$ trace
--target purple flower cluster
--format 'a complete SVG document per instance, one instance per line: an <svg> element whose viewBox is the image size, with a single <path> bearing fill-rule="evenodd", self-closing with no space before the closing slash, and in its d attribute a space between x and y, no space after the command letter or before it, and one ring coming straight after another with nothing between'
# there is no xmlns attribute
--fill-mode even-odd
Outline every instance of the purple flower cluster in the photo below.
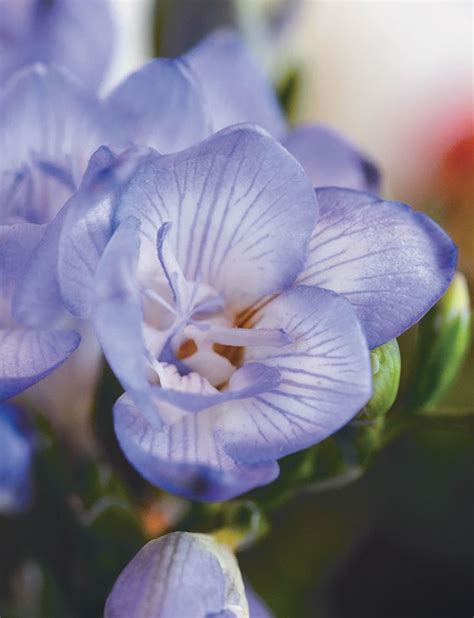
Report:
<svg viewBox="0 0 474 618"><path fill-rule="evenodd" d="M61 365L80 345L81 335L92 327L105 357L126 391L113 408L116 434L127 459L152 483L183 496L210 501L230 498L277 478L279 458L319 442L349 421L371 397L369 349L386 343L417 322L445 291L455 271L456 249L449 237L429 218L406 205L379 198L379 175L373 164L337 134L321 126L289 128L271 88L235 33L217 32L179 59L154 59L100 100L89 86L97 84L106 60L95 63L73 53L65 58L66 70L55 67L54 37L47 33L83 3L55 2L56 21L39 13L38 5L25 23L11 14L7 23L24 55L9 63L3 74L30 62L30 48L20 43L32 27L38 32L42 63L20 69L5 84L0 102L1 181L0 262L0 395L4 401L33 385ZM95 43L100 59L103 40Z"/></svg>

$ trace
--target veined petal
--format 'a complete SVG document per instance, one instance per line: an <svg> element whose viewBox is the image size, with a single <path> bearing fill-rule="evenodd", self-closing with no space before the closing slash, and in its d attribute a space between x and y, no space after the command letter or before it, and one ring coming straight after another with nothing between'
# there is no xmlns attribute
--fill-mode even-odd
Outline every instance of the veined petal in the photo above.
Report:
<svg viewBox="0 0 474 618"><path fill-rule="evenodd" d="M52 219L78 185L92 152L107 139L106 119L98 100L88 93L67 74L57 68L35 65L19 72L10 80L0 101L0 142L2 149L2 160L0 166L0 180L2 191L2 209L12 216L19 216L36 224Z"/></svg>
<svg viewBox="0 0 474 618"><path fill-rule="evenodd" d="M117 193L128 180L138 166L152 154L149 149L130 148L117 157L107 147L101 147L92 156L83 181L79 190L69 202L61 229L58 250L58 277L63 302L71 313L83 317L90 316L95 281L94 277L98 264L112 233L112 214Z"/></svg>
<svg viewBox="0 0 474 618"><path fill-rule="evenodd" d="M6 400L31 386L42 379L63 363L79 345L80 335L74 331L19 329L0 330L0 401Z"/></svg>
<svg viewBox="0 0 474 618"><path fill-rule="evenodd" d="M106 109L110 109L124 128L130 140L139 145L152 147L163 153L177 152L198 142L211 134L210 124L201 92L186 64L179 60L167 59L157 59L150 62L126 78L105 100Z"/></svg>
<svg viewBox="0 0 474 618"><path fill-rule="evenodd" d="M158 229L168 221L173 223L169 236L172 250L187 280L211 284L234 308L245 307L262 296L288 287L296 277L306 258L308 237L317 215L317 206L311 184L297 162L272 138L263 131L247 126L229 128L181 153L159 157L145 164L131 181L118 202L115 215L117 224L132 215L141 221L142 247L139 268L148 269L157 262L155 241Z"/></svg>
<svg viewBox="0 0 474 618"><path fill-rule="evenodd" d="M286 130L286 121L270 83L253 58L247 46L241 38L234 31L222 29L212 33L186 54L183 58L190 66L201 85L208 107L213 129L217 131L233 124L249 122L259 125L276 137L282 136Z"/></svg>
<svg viewBox="0 0 474 618"><path fill-rule="evenodd" d="M114 406L114 422L116 434L121 447L130 463L151 483L181 496L196 500L207 501L217 501L230 499L258 486L268 484L278 476L279 469L276 462L270 461L256 465L240 465L227 455L215 439L214 428L216 416L222 412L222 408L218 406L195 414L181 414L179 419L158 429L149 422L128 395L123 395Z"/></svg>
<svg viewBox="0 0 474 618"><path fill-rule="evenodd" d="M282 139L282 143L301 164L315 187L332 186L344 187L376 193L380 187L380 175L375 165L362 154L357 151L355 147L334 131L322 125L314 125L310 126L302 126L292 130Z"/></svg>
<svg viewBox="0 0 474 618"><path fill-rule="evenodd" d="M349 302L331 292L313 287L298 286L277 297L261 310L258 322L259 327L268 328L282 327L294 342L283 348L257 347L247 348L244 362L257 362L278 370L281 382L273 390L245 400L228 402L225 413L219 415L215 425L215 434L227 453L241 464L256 463L270 459L275 459L317 443L333 433L347 422L365 405L371 394L371 374L369 353L362 329Z"/></svg>
<svg viewBox="0 0 474 618"><path fill-rule="evenodd" d="M34 444L32 432L26 417L21 409L8 405L0 405L0 513L13 513L24 510L28 505L31 499L32 481L32 463L34 448Z"/></svg>
<svg viewBox="0 0 474 618"><path fill-rule="evenodd" d="M149 542L132 560L122 572L107 600L104 618L200 618L222 617L227 618L250 618L241 575L235 558L228 548L207 535L182 532L174 532Z"/></svg>
<svg viewBox="0 0 474 618"><path fill-rule="evenodd" d="M377 347L398 336L421 318L446 290L455 272L457 253L455 245L443 230L427 216L402 203L385 201L365 193L333 188L316 190L321 209L321 218L313 233L307 263L297 282L329 289L345 296L352 304L364 328L370 348Z"/></svg>

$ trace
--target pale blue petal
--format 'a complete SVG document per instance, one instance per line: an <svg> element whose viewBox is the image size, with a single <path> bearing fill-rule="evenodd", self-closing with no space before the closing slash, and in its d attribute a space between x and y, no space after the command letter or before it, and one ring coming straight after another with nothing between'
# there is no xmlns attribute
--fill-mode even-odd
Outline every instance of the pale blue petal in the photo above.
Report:
<svg viewBox="0 0 474 618"><path fill-rule="evenodd" d="M181 419L170 425L165 425L160 429L154 428L126 394L119 399L114 408L114 421L117 437L126 457L139 472L151 483L181 496L196 500L215 501L230 499L249 490L272 481L278 476L279 469L276 463L271 461L256 465L241 466L235 463L223 450L215 440L214 431L215 417L223 411L219 407L193 414L182 415Z"/></svg>
<svg viewBox="0 0 474 618"><path fill-rule="evenodd" d="M36 65L21 71L10 80L0 100L0 142L2 146L2 158L0 164L1 208L4 216L20 217L34 223L45 222L52 219L78 185L86 167L91 154L101 144L108 141L108 120L102 110L100 103L62 70L41 65Z"/></svg>
<svg viewBox="0 0 474 618"><path fill-rule="evenodd" d="M108 0L56 0L49 2L38 0L3 0L0 4L0 22L2 26L0 34L0 80L4 80L9 75L23 66L40 61L62 65L89 87L96 88L102 79L111 59L113 45L114 31Z"/></svg>
<svg viewBox="0 0 474 618"><path fill-rule="evenodd" d="M213 129L217 131L233 124L248 122L259 125L278 138L286 132L286 123L271 85L252 56L244 41L232 30L219 30L207 37L183 57L189 64L201 85L208 107Z"/></svg>
<svg viewBox="0 0 474 618"><path fill-rule="evenodd" d="M20 409L10 405L0 405L0 514L10 514L20 512L26 509L31 502L32 486L32 462L34 451L34 441L31 428L24 412Z"/></svg>
<svg viewBox="0 0 474 618"><path fill-rule="evenodd" d="M150 155L150 150L131 148L117 157L107 148L101 147L91 158L83 183L68 205L64 224L61 228L58 259L58 276L63 302L71 313L83 317L90 316L95 282L94 278L98 263L112 234L112 215L116 196L140 163Z"/></svg>
<svg viewBox="0 0 474 618"><path fill-rule="evenodd" d="M314 125L310 126L302 126L292 130L282 139L282 143L301 164L315 187L332 186L344 187L376 193L380 187L380 174L373 163L344 138L331 129L321 125Z"/></svg>
<svg viewBox="0 0 474 618"><path fill-rule="evenodd" d="M131 218L122 224L112 237L98 265L94 281L94 292L92 317L96 333L104 354L115 374L123 386L141 406L142 412L158 426L162 424L151 406L149 401L150 387L147 377L147 371L149 366L148 355L144 342L142 328L143 319L141 299L136 272L140 243L138 232L138 222Z"/></svg>
<svg viewBox="0 0 474 618"><path fill-rule="evenodd" d="M104 618L208 618L212 616L247 617L248 611L241 575L235 558L227 547L218 543L211 536L182 532L174 532L149 542L131 561L122 572L107 600Z"/></svg>
<svg viewBox="0 0 474 618"><path fill-rule="evenodd" d="M41 226L36 224L35 227L44 227L44 234L34 250L28 254L29 259L23 274L18 280L12 302L12 314L16 322L25 326L36 327L53 322L66 314L59 289L57 273L57 260L60 231L64 221L67 206L58 212L58 214L52 222Z"/></svg>
<svg viewBox="0 0 474 618"><path fill-rule="evenodd" d="M0 401L5 400L25 390L45 377L63 363L80 344L80 335L72 330L62 330L1 329L0 334Z"/></svg>
<svg viewBox="0 0 474 618"><path fill-rule="evenodd" d="M171 248L187 280L207 282L224 295L225 301L237 309L245 307L262 296L288 287L300 271L306 258L308 238L317 216L317 205L311 185L299 164L276 141L263 131L247 126L226 129L196 146L177 154L159 157L143 166L123 192L115 214L118 223L131 215L140 220L142 237L141 268L150 269L156 262L156 239L159 228L168 221L173 224L169 234Z"/></svg>
<svg viewBox="0 0 474 618"><path fill-rule="evenodd" d="M10 225L0 225L0 326L5 326L11 323L11 299L17 285L23 278L31 255L37 245L40 241L45 231L46 226L26 223L19 223Z"/></svg>
<svg viewBox="0 0 474 618"><path fill-rule="evenodd" d="M201 92L187 66L179 60L165 59L158 59L152 61L125 79L105 100L105 107L118 117L118 121L122 126L131 142L144 146L150 146L163 153L177 152L202 140L211 133L210 126Z"/></svg>
<svg viewBox="0 0 474 618"><path fill-rule="evenodd" d="M369 353L362 329L349 302L331 292L313 287L298 286L279 296L262 309L259 316L259 327L268 328L282 327L294 341L284 348L257 347L247 348L244 362L257 362L279 370L281 383L272 390L250 399L228 402L225 410L216 421L214 431L227 453L241 464L256 463L270 459L276 459L319 442L348 422L365 405L371 394L371 374Z"/></svg>
<svg viewBox="0 0 474 618"><path fill-rule="evenodd" d="M403 203L385 201L365 193L335 188L319 189L317 195L321 210L321 217L313 233L309 259L297 282L327 288L345 296L352 304L364 328L370 347L377 347L398 336L421 318L446 290L456 269L457 251L453 242L441 228L423 213L415 212Z"/></svg>

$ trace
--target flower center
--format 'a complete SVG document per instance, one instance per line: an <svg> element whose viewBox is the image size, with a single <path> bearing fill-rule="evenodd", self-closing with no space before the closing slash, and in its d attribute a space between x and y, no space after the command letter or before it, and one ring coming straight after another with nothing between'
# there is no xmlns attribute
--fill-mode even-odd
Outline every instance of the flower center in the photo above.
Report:
<svg viewBox="0 0 474 618"><path fill-rule="evenodd" d="M199 281L187 281L169 245L168 235L170 224L165 223L157 233L157 249L163 275L155 289L145 288L144 295L153 305L144 312L147 320L145 338L153 361L172 363L181 375L194 371L218 389L224 390L235 372L244 364L246 346L278 346L289 344L289 336L281 330L250 328L254 322L252 312L246 312L236 315L227 309L222 295L209 284Z"/></svg>

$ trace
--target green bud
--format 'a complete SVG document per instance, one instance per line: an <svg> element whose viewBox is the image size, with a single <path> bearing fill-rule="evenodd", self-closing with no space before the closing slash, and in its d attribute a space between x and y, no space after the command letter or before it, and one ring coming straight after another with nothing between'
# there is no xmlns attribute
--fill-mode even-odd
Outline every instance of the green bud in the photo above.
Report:
<svg viewBox="0 0 474 618"><path fill-rule="evenodd" d="M454 382L465 358L470 342L470 302L467 284L464 276L457 272L447 292L422 320L419 326L415 367L412 378L412 385L410 391L411 400L414 406L419 409L431 409L437 405L447 393Z"/></svg>
<svg viewBox="0 0 474 618"><path fill-rule="evenodd" d="M371 399L357 416L357 420L370 420L379 419L386 414L393 404L397 395L400 381L401 365L400 351L396 339L394 339L370 352L371 359L373 382L373 394Z"/></svg>

